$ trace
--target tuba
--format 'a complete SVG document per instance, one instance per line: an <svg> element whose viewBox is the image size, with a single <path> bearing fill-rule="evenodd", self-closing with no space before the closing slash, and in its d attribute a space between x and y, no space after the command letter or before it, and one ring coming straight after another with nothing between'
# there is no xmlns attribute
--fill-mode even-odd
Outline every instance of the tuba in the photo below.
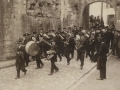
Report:
<svg viewBox="0 0 120 90"><path fill-rule="evenodd" d="M78 40L77 41L75 47L76 50L80 49L83 45L83 44L85 41L85 37L82 37Z"/></svg>

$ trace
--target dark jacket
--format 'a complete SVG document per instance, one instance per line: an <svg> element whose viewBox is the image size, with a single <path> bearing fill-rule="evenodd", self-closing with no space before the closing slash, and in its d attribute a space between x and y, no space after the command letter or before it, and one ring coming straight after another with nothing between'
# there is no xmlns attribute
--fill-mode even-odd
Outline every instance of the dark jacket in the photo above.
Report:
<svg viewBox="0 0 120 90"><path fill-rule="evenodd" d="M98 54L97 52L98 57L97 64L97 69L100 69L105 66L107 59L107 53L109 53L109 48L107 44L106 43L102 43L100 47Z"/></svg>
<svg viewBox="0 0 120 90"><path fill-rule="evenodd" d="M25 65L24 54L23 48L18 48L17 50L16 59L15 66L16 64L16 69L19 70L24 70L25 69Z"/></svg>
<svg viewBox="0 0 120 90"><path fill-rule="evenodd" d="M57 62L57 52L60 52L57 50L59 50L57 45L55 45L50 49L55 51L56 52L52 54L55 55L51 58L51 62Z"/></svg>
<svg viewBox="0 0 120 90"><path fill-rule="evenodd" d="M78 52L83 52L84 54L86 50L88 43L87 45L88 42L86 38L85 38L82 44L82 48L81 46L78 50Z"/></svg>

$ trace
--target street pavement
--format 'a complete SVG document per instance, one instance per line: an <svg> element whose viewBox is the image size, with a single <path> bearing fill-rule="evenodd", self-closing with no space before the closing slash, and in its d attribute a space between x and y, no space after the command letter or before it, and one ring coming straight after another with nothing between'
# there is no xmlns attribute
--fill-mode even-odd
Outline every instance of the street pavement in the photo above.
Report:
<svg viewBox="0 0 120 90"><path fill-rule="evenodd" d="M4 61L0 61L0 69L2 69L10 67L15 65L15 59L11 59L13 60Z"/></svg>
<svg viewBox="0 0 120 90"><path fill-rule="evenodd" d="M76 83L76 84L75 86L68 90L120 90L120 63L119 59L115 56L111 56L108 58L107 65L107 72L106 79L102 80L97 80L95 79L99 78L99 70L96 70L96 67L94 71L93 69L93 72L81 81L81 80Z"/></svg>
<svg viewBox="0 0 120 90"><path fill-rule="evenodd" d="M76 59L72 59L70 65L67 65L67 61L65 57L63 57L63 59L60 63L59 59L58 62L56 64L59 68L59 72L55 73L51 76L47 75L50 73L50 61L42 60L44 63L44 68L40 69L35 69L36 67L36 63L35 61L31 62L30 63L29 67L25 68L28 70L26 76L21 70L21 78L19 79L15 79L16 75L16 71L15 66L7 68L1 69L0 70L0 90L69 90L73 84L74 85L77 82L85 75L89 73L96 65L96 63L90 63L92 62L88 59L90 58L85 58L85 64L82 71L80 68L80 61L76 61Z"/></svg>

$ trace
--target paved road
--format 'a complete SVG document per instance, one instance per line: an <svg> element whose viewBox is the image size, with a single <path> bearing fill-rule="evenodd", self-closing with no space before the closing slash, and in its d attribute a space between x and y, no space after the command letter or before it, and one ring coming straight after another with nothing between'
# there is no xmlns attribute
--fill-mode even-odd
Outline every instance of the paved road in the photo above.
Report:
<svg viewBox="0 0 120 90"><path fill-rule="evenodd" d="M58 66L60 70L58 73L54 73L54 75L50 76L48 76L48 75L50 71L50 62L48 61L43 60L43 61L45 65L43 69L36 70L36 62L31 62L29 67L27 67L28 72L27 73L25 76L23 74L25 73L21 72L21 78L16 80L15 77L16 77L16 73L15 66L13 67L2 69L0 71L0 90L67 90L75 83L84 75L90 71L96 64L97 63L91 63L91 62L88 57L85 60L85 64L83 70L80 69L80 62L73 59L72 58L71 63L68 67L66 64L68 64L65 62L67 62L65 58L63 58L62 62L59 62L59 61L55 64Z"/></svg>
<svg viewBox="0 0 120 90"><path fill-rule="evenodd" d="M120 62L117 57L113 56L111 56L108 58L107 65L107 79L100 81L102 80L97 80L95 79L99 78L99 72L98 70L94 70L96 71L94 72L81 82L82 81L77 82L79 83L78 86L74 86L74 89L72 88L71 90L120 90Z"/></svg>

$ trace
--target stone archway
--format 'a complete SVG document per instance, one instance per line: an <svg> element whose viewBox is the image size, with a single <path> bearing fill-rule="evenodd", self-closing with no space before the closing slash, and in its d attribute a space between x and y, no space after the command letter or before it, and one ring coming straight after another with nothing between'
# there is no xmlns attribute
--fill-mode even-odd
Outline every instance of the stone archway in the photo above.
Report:
<svg viewBox="0 0 120 90"><path fill-rule="evenodd" d="M115 12L115 17L114 21L116 25L116 16L117 18L116 9L116 2L113 0L86 0L85 2L84 0L84 5L82 11L81 9L82 20L81 25L84 26L86 25L83 25L87 22L85 22L86 18L84 21L84 19L86 15L84 14L89 12L85 12L86 8L90 7L88 6L90 5L97 2L103 2L111 5L113 8ZM87 11L88 11L88 10L87 9ZM88 21L88 20L87 19L87 21Z"/></svg>

